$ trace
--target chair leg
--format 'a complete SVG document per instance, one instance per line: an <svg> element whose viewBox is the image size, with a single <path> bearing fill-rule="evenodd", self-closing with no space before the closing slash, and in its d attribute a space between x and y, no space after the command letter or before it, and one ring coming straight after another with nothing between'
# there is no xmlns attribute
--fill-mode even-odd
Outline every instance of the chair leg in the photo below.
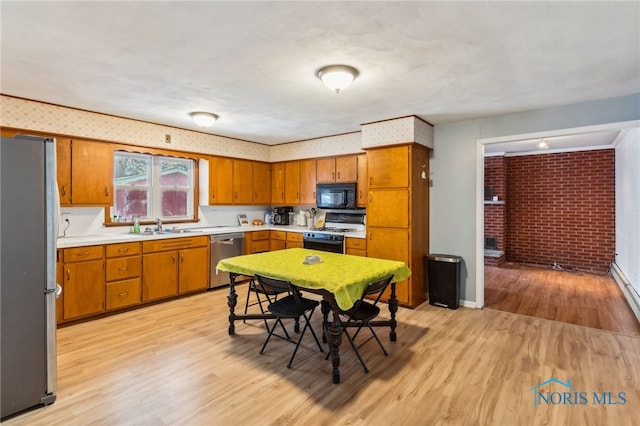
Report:
<svg viewBox="0 0 640 426"><path fill-rule="evenodd" d="M348 337L347 338L353 349L365 372L365 373L369 373L369 370L365 363L356 346L353 339L352 338L349 334L345 326L344 330L344 334Z"/></svg>
<svg viewBox="0 0 640 426"><path fill-rule="evenodd" d="M313 309L307 318L307 314L303 314L305 320L305 324L300 335L295 347L293 353L287 366L287 368L291 368L293 361L298 350L304 335L307 329L311 329L310 330L321 352L325 352L324 351L312 327L311 328L310 320L313 313Z"/></svg>
<svg viewBox="0 0 640 426"><path fill-rule="evenodd" d="M278 317L274 323L273 322L273 326L270 330L267 325L268 332L269 330L268 335L259 353L262 355L268 343L272 336L280 318Z"/></svg>
<svg viewBox="0 0 640 426"><path fill-rule="evenodd" d="M310 324L312 315L314 311L312 310L309 315L308 318L305 314L305 319L313 336L316 343L321 352L325 352L324 351L316 334L313 328Z"/></svg>
<svg viewBox="0 0 640 426"><path fill-rule="evenodd" d="M371 332L373 336L379 345L383 352L386 357L388 355L388 353L378 337L373 328L368 322L367 325Z"/></svg>

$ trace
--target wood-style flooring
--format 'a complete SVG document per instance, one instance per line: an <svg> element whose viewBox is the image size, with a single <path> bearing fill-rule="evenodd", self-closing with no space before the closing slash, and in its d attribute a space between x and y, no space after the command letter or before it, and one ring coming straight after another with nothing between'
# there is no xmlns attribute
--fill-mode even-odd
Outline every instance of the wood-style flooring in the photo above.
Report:
<svg viewBox="0 0 640 426"><path fill-rule="evenodd" d="M343 341L341 365L342 384L331 384L331 365L314 346L311 336L307 336L290 370L285 368L294 345L279 339L272 340L263 356L258 353L265 336L264 325L259 322L248 324L237 323L235 336L227 336L226 290L218 290L58 329L58 397L56 403L4 421L7 426L32 425L416 425L633 425L640 419L640 338L490 309L445 309L424 304L413 310L399 308L398 342L388 342L388 334L380 331L390 356L385 357L372 340L360 349L371 371L366 375L349 347ZM570 382L575 390L589 395L585 404L571 405L539 403L535 406L532 388L552 378ZM592 393L614 392L609 404L597 404L591 398ZM565 389L555 382L540 389L561 394ZM318 330L321 315L315 314L313 321ZM621 404L620 391L627 403Z"/></svg>
<svg viewBox="0 0 640 426"><path fill-rule="evenodd" d="M632 335L640 336L640 324L628 304L619 286L611 276L548 269L506 262L502 267L485 267L485 308L493 309L553 320Z"/></svg>

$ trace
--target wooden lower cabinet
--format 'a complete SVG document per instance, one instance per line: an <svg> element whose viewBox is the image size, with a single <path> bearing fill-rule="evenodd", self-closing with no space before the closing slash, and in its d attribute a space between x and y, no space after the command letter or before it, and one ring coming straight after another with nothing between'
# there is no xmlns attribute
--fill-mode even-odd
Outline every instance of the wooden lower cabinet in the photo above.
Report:
<svg viewBox="0 0 640 426"><path fill-rule="evenodd" d="M142 302L158 300L184 293L207 289L209 277L209 237L204 237L182 238L149 241L143 242L143 263Z"/></svg>
<svg viewBox="0 0 640 426"><path fill-rule="evenodd" d="M250 254L264 252L270 250L270 231L265 230L263 231L246 232L245 235L244 250L244 254Z"/></svg>
<svg viewBox="0 0 640 426"><path fill-rule="evenodd" d="M209 251L208 247L200 247L196 248L184 249L179 251L179 262L178 291L180 294L202 290L204 290L208 287L209 277Z"/></svg>
<svg viewBox="0 0 640 426"><path fill-rule="evenodd" d="M105 273L104 250L103 246L91 246L87 247L72 248L63 250L64 265L63 270L63 286L64 296L62 317L64 321L98 314L105 311Z"/></svg>
<svg viewBox="0 0 640 426"><path fill-rule="evenodd" d="M366 239L360 238L354 238L346 237L345 240L345 254L361 256L366 257L367 255L367 248Z"/></svg>
<svg viewBox="0 0 640 426"><path fill-rule="evenodd" d="M410 269L412 269L411 262L406 262L409 258L409 233L407 229L383 228L368 227L367 232L367 255L370 257L401 261L405 262ZM409 291L409 280L396 283L396 294L398 299L401 304L409 305L411 301ZM387 289L381 300L387 300L391 289Z"/></svg>
<svg viewBox="0 0 640 426"><path fill-rule="evenodd" d="M136 242L131 243L111 244L105 246L106 258L106 311L115 310L136 305L141 303L141 243Z"/></svg>
<svg viewBox="0 0 640 426"><path fill-rule="evenodd" d="M286 243L286 248L303 248L303 234L298 232L287 232Z"/></svg>
<svg viewBox="0 0 640 426"><path fill-rule="evenodd" d="M269 250L272 251L285 249L286 247L287 231L275 231L271 230L270 233L270 239Z"/></svg>
<svg viewBox="0 0 640 426"><path fill-rule="evenodd" d="M141 300L141 282L140 278L133 278L135 279L123 280L106 284L106 310L113 310L123 308L140 304Z"/></svg>
<svg viewBox="0 0 640 426"><path fill-rule="evenodd" d="M178 251L168 251L157 253L147 254L143 255L143 277L142 300L144 302L151 301L177 295L178 289L177 285L178 281Z"/></svg>

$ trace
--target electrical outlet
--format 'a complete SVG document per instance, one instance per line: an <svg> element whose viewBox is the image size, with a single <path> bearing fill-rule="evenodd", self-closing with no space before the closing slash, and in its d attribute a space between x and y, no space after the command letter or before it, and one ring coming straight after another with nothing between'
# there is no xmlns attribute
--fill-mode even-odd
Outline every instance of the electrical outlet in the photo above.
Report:
<svg viewBox="0 0 640 426"><path fill-rule="evenodd" d="M171 143L171 136L170 134L166 134L165 137L165 142L169 144Z"/></svg>
<svg viewBox="0 0 640 426"><path fill-rule="evenodd" d="M64 213L61 213L62 222L64 223L69 222L70 224L70 213L66 212L62 212Z"/></svg>

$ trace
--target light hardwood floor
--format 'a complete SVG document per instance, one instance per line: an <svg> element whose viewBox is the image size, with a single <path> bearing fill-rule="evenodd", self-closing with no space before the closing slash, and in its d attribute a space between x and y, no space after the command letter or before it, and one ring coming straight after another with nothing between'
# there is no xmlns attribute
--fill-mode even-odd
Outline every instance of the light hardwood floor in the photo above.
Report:
<svg viewBox="0 0 640 426"><path fill-rule="evenodd" d="M640 325L629 306L619 286L610 275L599 275L577 272L560 271L506 262L503 267L485 267L485 308L493 309L553 320L632 335L640 336Z"/></svg>
<svg viewBox="0 0 640 426"><path fill-rule="evenodd" d="M227 336L226 293L223 289L64 328L58 331L58 400L53 404L5 421L6 426L25 425L392 425L632 425L640 420L640 338L494 310L457 309L449 310L424 304L413 310L399 308L398 342L390 343L386 332L382 335L390 356L384 357L373 340L361 349L371 371L366 375L348 346L342 345L342 384L331 384L330 363L314 347L310 335L290 369L285 368L293 346L279 339L272 341L263 356L258 353L266 333L260 323L237 325L235 336ZM585 405L534 405L533 387L553 377L571 383L577 392L625 392L626 405L594 405L590 397ZM557 383L544 387L550 392L564 392ZM321 316L316 313L314 321L317 327Z"/></svg>

